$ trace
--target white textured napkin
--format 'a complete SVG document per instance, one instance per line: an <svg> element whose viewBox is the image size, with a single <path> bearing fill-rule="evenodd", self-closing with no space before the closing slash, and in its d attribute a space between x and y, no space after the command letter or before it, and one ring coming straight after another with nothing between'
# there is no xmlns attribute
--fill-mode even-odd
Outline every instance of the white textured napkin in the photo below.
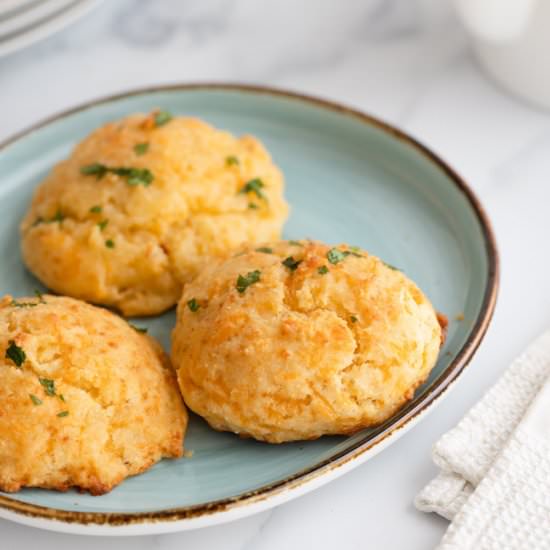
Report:
<svg viewBox="0 0 550 550"><path fill-rule="evenodd" d="M451 524L440 545L440 550L527 550L550 549L550 330L536 340L507 370L500 380L467 414L456 427L442 436L433 448L433 460L441 469L440 474L426 486L416 499L415 504L422 511L435 512L450 520Z"/></svg>

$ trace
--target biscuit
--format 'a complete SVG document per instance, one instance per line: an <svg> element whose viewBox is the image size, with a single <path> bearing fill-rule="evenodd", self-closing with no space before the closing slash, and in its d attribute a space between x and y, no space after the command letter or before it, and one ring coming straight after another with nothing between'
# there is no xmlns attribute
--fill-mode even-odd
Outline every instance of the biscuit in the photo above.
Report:
<svg viewBox="0 0 550 550"><path fill-rule="evenodd" d="M0 387L0 490L14 492L25 486L64 490L73 486L97 495L107 492L127 477L144 471L163 457L181 457L187 418L173 370L157 342L133 328L123 319L108 311L70 298L45 295L37 298L0 298L0 369L2 376Z"/></svg>
<svg viewBox="0 0 550 550"><path fill-rule="evenodd" d="M287 241L246 250L229 259L211 264L191 283L186 285L177 311L177 323L172 336L172 358L184 399L188 407L206 419L212 427L273 443L317 438L325 434L349 434L384 421L412 398L415 390L426 379L437 360L442 332L433 307L416 285L401 272L362 250L344 245L332 248L320 243L308 241Z"/></svg>
<svg viewBox="0 0 550 550"><path fill-rule="evenodd" d="M146 115L133 115L95 130L75 148L69 158L59 163L38 187L28 211L21 224L22 252L26 265L44 284L57 293L116 308L126 315L153 315L172 307L181 296L182 286L198 273L205 261L213 257L221 257L242 244L278 238L288 210L283 194L282 175L261 143L251 136L236 138L197 119L178 117L170 119L167 114L157 112Z"/></svg>

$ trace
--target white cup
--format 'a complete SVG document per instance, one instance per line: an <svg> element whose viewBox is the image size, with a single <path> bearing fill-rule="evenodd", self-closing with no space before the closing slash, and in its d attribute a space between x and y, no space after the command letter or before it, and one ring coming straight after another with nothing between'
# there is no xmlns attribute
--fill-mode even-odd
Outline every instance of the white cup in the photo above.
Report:
<svg viewBox="0 0 550 550"><path fill-rule="evenodd" d="M508 90L529 101L550 110L550 0L454 0L456 9L472 40L474 49L481 63L492 77Z"/></svg>

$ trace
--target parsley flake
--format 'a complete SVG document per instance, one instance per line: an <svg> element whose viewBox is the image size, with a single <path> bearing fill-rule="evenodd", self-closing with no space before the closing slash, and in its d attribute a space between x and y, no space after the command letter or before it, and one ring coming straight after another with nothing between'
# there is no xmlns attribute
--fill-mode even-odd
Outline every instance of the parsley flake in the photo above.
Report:
<svg viewBox="0 0 550 550"><path fill-rule="evenodd" d="M258 198L266 200L268 199L261 189L265 187L263 181L259 178L255 178L248 181L244 185L239 192L243 194L250 193L254 193Z"/></svg>
<svg viewBox="0 0 550 550"><path fill-rule="evenodd" d="M229 166L238 166L240 163L239 159L236 156L232 155L226 157L226 165Z"/></svg>
<svg viewBox="0 0 550 550"><path fill-rule="evenodd" d="M45 304L46 302L43 297L43 295L41 291L35 288L34 293L39 301L39 303Z"/></svg>
<svg viewBox="0 0 550 550"><path fill-rule="evenodd" d="M302 261L303 260L295 260L293 256L289 256L281 263L291 271L295 271L298 267Z"/></svg>
<svg viewBox="0 0 550 550"><path fill-rule="evenodd" d="M85 166L81 168L81 173L85 175L95 175L98 180L103 178L108 172L126 179L127 184L133 186L142 185L145 187L149 186L153 181L154 177L151 171L146 168L118 167L108 167L108 166L96 163L91 165Z"/></svg>
<svg viewBox="0 0 550 550"><path fill-rule="evenodd" d="M300 242L296 240L288 240L289 244L293 246L298 246L303 247L303 244Z"/></svg>
<svg viewBox="0 0 550 550"><path fill-rule="evenodd" d="M383 264L388 268L395 271L401 271L400 269L390 264L385 262L386 261L382 261Z"/></svg>
<svg viewBox="0 0 550 550"><path fill-rule="evenodd" d="M102 231L106 228L109 222L108 218L97 223L98 226L101 232Z"/></svg>
<svg viewBox="0 0 550 550"><path fill-rule="evenodd" d="M326 256L329 262L335 265L336 264L344 260L350 253L345 251L342 251L336 248L333 248L328 251Z"/></svg>
<svg viewBox="0 0 550 550"><path fill-rule="evenodd" d="M42 399L41 399L35 395L34 395L31 393L29 393L29 396L34 405L42 405Z"/></svg>
<svg viewBox="0 0 550 550"><path fill-rule="evenodd" d="M354 315L350 316L350 319L352 323L356 323L358 320L359 319L355 316Z"/></svg>
<svg viewBox="0 0 550 550"><path fill-rule="evenodd" d="M323 265L319 267L317 271L319 274L324 275L328 273L329 271L328 267L325 265Z"/></svg>
<svg viewBox="0 0 550 550"><path fill-rule="evenodd" d="M141 156L148 152L149 147L149 143L147 142L143 142L145 143L139 143L135 145L133 149L135 154L138 156Z"/></svg>
<svg viewBox="0 0 550 550"><path fill-rule="evenodd" d="M128 324L132 327L132 328L138 332L142 333L144 334L148 332L148 328L144 327L138 327L134 325L131 323Z"/></svg>
<svg viewBox="0 0 550 550"><path fill-rule="evenodd" d="M26 355L23 349L16 344L14 340L9 340L8 344L8 348L6 349L5 356L6 359L10 359L16 366L17 368L21 368L21 365L26 361Z"/></svg>
<svg viewBox="0 0 550 550"><path fill-rule="evenodd" d="M259 270L255 270L250 272L245 276L241 275L238 276L236 284L236 288L239 293L244 293L249 286L256 283L260 281L261 273Z"/></svg>
<svg viewBox="0 0 550 550"><path fill-rule="evenodd" d="M259 207L259 205L255 203L251 202L249 203L248 204L248 208L251 209L258 209Z"/></svg>
<svg viewBox="0 0 550 550"><path fill-rule="evenodd" d="M48 396L54 396L56 395L55 386L55 381L51 379L43 378L39 378L39 383L43 386L45 391Z"/></svg>
<svg viewBox="0 0 550 550"><path fill-rule="evenodd" d="M66 402L65 398L63 394L58 394L58 398L63 402Z"/></svg>
<svg viewBox="0 0 550 550"><path fill-rule="evenodd" d="M196 299L194 298L191 299L187 301L187 305L190 311L193 312L197 312L200 307L200 306Z"/></svg>
<svg viewBox="0 0 550 550"><path fill-rule="evenodd" d="M158 127L162 126L169 122L172 118L172 114L167 111L159 111L155 113L154 118L155 125Z"/></svg>
<svg viewBox="0 0 550 550"><path fill-rule="evenodd" d="M33 404L37 406L41 405L43 402L43 401L33 394L29 394L29 396Z"/></svg>
<svg viewBox="0 0 550 550"><path fill-rule="evenodd" d="M65 410L66 411L62 411L57 414L57 417L65 417L69 415L69 411Z"/></svg>
<svg viewBox="0 0 550 550"><path fill-rule="evenodd" d="M113 249L115 246L115 244L113 240L111 239L107 239L105 242L105 246L108 248Z"/></svg>
<svg viewBox="0 0 550 550"><path fill-rule="evenodd" d="M96 206L92 206L89 211L91 213L98 214L102 212L102 206L100 205L94 205Z"/></svg>
<svg viewBox="0 0 550 550"><path fill-rule="evenodd" d="M256 252L259 252L267 254L271 254L273 253L273 249L269 247L260 247L255 249Z"/></svg>

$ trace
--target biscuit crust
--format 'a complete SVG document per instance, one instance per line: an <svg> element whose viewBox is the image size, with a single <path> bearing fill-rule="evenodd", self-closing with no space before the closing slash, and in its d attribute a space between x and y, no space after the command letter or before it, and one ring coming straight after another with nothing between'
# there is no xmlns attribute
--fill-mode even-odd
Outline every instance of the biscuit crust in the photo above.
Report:
<svg viewBox="0 0 550 550"><path fill-rule="evenodd" d="M166 356L154 339L137 331L115 314L70 298L45 295L41 298L17 298L6 296L0 300L0 370L2 377L0 388L0 490L14 492L25 486L64 490L73 486L97 496L109 491L127 477L144 471L163 457L181 457L183 452L183 440L187 424L187 415L178 390L175 375Z"/></svg>
<svg viewBox="0 0 550 550"><path fill-rule="evenodd" d="M134 115L98 128L76 146L69 158L59 163L38 187L28 211L21 224L22 252L26 265L44 284L57 293L116 308L126 315L155 315L173 306L181 296L182 286L196 275L207 258L224 256L244 243L253 243L277 238L289 211L283 196L283 177L262 144L250 135L236 138L197 119L176 117L159 126L155 122L157 113ZM124 169L143 171L132 179Z"/></svg>
<svg viewBox="0 0 550 550"><path fill-rule="evenodd" d="M415 390L427 377L436 362L440 347L441 331L434 308L415 284L402 273L364 251L342 245L333 249L321 243L308 241L284 241L245 251L228 260L214 263L206 268L196 280L186 286L178 308L177 323L172 336L172 357L184 399L189 408L205 418L212 427L273 443L317 438L325 434L348 434L384 421L412 398ZM238 280L250 283L240 293Z"/></svg>

